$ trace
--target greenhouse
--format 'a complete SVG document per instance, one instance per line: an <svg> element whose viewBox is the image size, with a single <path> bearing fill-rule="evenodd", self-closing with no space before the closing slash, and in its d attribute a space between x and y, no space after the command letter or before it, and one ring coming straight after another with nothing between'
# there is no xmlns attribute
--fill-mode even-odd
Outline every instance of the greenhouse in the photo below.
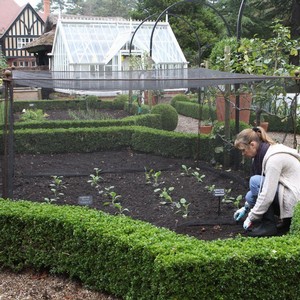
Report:
<svg viewBox="0 0 300 300"><path fill-rule="evenodd" d="M129 70L130 66L130 55L135 55L141 58L150 52L150 41L151 35L155 22L145 22L136 30L141 23L140 21L134 21L117 18L112 19L102 18L76 18L66 17L58 20L51 56L51 61L50 65L52 71L67 71L76 72L89 71L92 77L97 78L101 72L109 73L115 71L122 71ZM168 22L159 22L156 27L153 37L153 51L151 68L166 69L171 69L186 68L188 64L171 28ZM135 38L132 40L133 33Z"/></svg>

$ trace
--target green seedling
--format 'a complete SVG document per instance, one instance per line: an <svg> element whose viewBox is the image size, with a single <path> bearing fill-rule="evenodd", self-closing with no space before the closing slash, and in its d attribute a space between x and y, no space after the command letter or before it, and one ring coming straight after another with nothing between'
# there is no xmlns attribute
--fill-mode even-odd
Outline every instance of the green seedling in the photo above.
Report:
<svg viewBox="0 0 300 300"><path fill-rule="evenodd" d="M51 176L52 180L50 184L49 185L51 193L52 191L53 196L49 198L44 198L44 199L47 203L51 203L55 202L60 199L60 197L64 195L65 194L61 192L61 190L66 188L63 184L63 179L62 181L63 176Z"/></svg>
<svg viewBox="0 0 300 300"><path fill-rule="evenodd" d="M144 167L145 171L146 184L151 184L152 175L154 172L154 170L152 169L148 171L147 171L146 167L145 169Z"/></svg>
<svg viewBox="0 0 300 300"><path fill-rule="evenodd" d="M213 193L215 189L215 185L211 185L209 186L205 186L206 189L211 193Z"/></svg>
<svg viewBox="0 0 300 300"><path fill-rule="evenodd" d="M185 176L189 176L192 174L190 174L192 169L190 168L192 167L187 167L186 165L182 165L181 167L183 171L184 172L179 173L182 175Z"/></svg>
<svg viewBox="0 0 300 300"><path fill-rule="evenodd" d="M175 206L178 210L177 209L176 213L181 213L183 218L187 218L189 213L189 209L190 203L189 204L185 198L182 198L178 201L180 202L175 202Z"/></svg>
<svg viewBox="0 0 300 300"><path fill-rule="evenodd" d="M238 195L236 198L230 195L230 194L232 190L233 189L225 189L225 194L222 200L223 203L233 203L236 208L239 208L240 203L243 198L243 196L242 195Z"/></svg>
<svg viewBox="0 0 300 300"><path fill-rule="evenodd" d="M161 201L160 204L164 204L162 205L173 203L173 200L171 196L171 193L174 189L174 187L168 187L170 188L165 188L161 189L159 188L154 190L155 193L160 192L159 197L164 199L166 201Z"/></svg>
<svg viewBox="0 0 300 300"><path fill-rule="evenodd" d="M108 197L110 200L103 203L103 205L108 206L110 206L116 209L117 210L117 214L124 214L125 211L130 211L126 208L124 208L118 200L119 199L121 198L121 195L118 195L115 191L111 190L114 189L114 186L109 186L111 187L105 188L104 196ZM102 190L101 192L103 192Z"/></svg>
<svg viewBox="0 0 300 300"><path fill-rule="evenodd" d="M196 168L196 171L192 172L192 175L196 178L198 182L203 182L203 177L204 179L205 175L200 173L200 169L198 168Z"/></svg>
<svg viewBox="0 0 300 300"><path fill-rule="evenodd" d="M129 212L129 209L125 208L123 208L123 206L119 203L115 203L114 206L114 208L118 209L117 210L117 214L121 215L125 215L124 214L125 211Z"/></svg>
<svg viewBox="0 0 300 300"><path fill-rule="evenodd" d="M153 181L153 186L159 186L159 179L161 175L161 171L159 171L155 172L152 168L149 172L145 167L145 174L146 182L147 184L151 184Z"/></svg>
<svg viewBox="0 0 300 300"><path fill-rule="evenodd" d="M112 186L105 188L104 195L104 196L109 198L111 201L103 203L105 204L103 205L108 205L117 203L117 199L121 198L121 195L119 195L114 191L112 190L116 187L113 186ZM102 190L101 193L103 192Z"/></svg>
<svg viewBox="0 0 300 300"><path fill-rule="evenodd" d="M91 179L87 181L91 186L97 188L95 189L99 189L99 182L104 179L100 176L100 174L102 170L98 168L94 168L95 174L90 174L90 177Z"/></svg>
<svg viewBox="0 0 300 300"><path fill-rule="evenodd" d="M158 186L159 185L158 181L159 183L159 179L161 175L161 171L157 171L159 172L154 172L156 173L152 174L152 177L154 181L153 187L154 186Z"/></svg>

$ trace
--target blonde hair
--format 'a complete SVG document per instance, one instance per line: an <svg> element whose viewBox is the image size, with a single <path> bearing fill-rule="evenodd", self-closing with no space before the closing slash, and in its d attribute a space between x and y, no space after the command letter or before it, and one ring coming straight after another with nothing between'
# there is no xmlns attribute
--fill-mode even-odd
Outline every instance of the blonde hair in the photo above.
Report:
<svg viewBox="0 0 300 300"><path fill-rule="evenodd" d="M238 134L234 143L234 147L239 148L241 144L248 145L253 141L258 142L258 143L263 142L267 143L271 145L276 143L266 132L262 127L258 126L257 127L244 129Z"/></svg>

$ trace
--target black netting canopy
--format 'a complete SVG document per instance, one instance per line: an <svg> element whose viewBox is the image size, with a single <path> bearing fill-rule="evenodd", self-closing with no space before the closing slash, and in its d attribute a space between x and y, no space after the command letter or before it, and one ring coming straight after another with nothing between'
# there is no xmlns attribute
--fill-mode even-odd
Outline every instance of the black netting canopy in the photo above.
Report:
<svg viewBox="0 0 300 300"><path fill-rule="evenodd" d="M143 90L159 90L185 88L197 88L209 86L215 86L229 84L240 84L279 78L283 77L265 76L260 76L217 71L203 68L196 68L194 69L143 70L133 71L103 72L66 72L36 71L27 71L13 70L13 76L14 82L19 85L25 86L76 90Z"/></svg>

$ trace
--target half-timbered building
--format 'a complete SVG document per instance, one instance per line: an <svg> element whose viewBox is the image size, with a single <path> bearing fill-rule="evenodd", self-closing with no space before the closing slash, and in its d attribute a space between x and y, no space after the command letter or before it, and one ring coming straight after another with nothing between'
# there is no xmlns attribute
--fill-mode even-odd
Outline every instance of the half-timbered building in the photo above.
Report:
<svg viewBox="0 0 300 300"><path fill-rule="evenodd" d="M31 42L40 36L44 30L44 25L47 14L45 13L39 13L33 9L29 2L24 6L20 7L14 0L0 0L0 48L4 56L7 60L8 65L16 67L32 67L36 66L36 59L33 53L30 53L24 49L23 49L26 44Z"/></svg>

